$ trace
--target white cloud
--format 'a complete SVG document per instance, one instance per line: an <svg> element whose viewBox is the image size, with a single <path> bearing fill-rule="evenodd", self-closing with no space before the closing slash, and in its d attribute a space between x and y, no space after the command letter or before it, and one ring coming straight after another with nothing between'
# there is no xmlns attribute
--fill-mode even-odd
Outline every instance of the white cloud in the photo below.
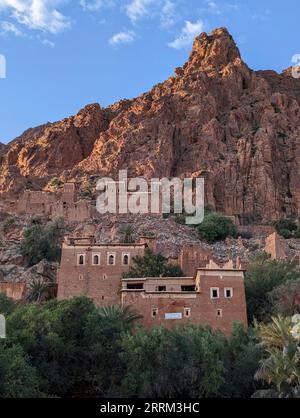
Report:
<svg viewBox="0 0 300 418"><path fill-rule="evenodd" d="M55 8L64 3L64 0L0 0L0 13L7 12L19 23L24 25L30 29L39 30L52 33L57 33L69 28L71 25L69 18L65 16Z"/></svg>
<svg viewBox="0 0 300 418"><path fill-rule="evenodd" d="M55 43L47 39L43 39L42 42L42 44L48 47L53 48L55 47Z"/></svg>
<svg viewBox="0 0 300 418"><path fill-rule="evenodd" d="M105 7L111 7L115 5L116 1L117 0L80 0L79 2L82 7L85 11L94 12L98 11Z"/></svg>
<svg viewBox="0 0 300 418"><path fill-rule="evenodd" d="M0 23L0 34L3 35L13 34L14 36L19 37L24 36L23 32L18 29L13 23L5 21L4 21Z"/></svg>
<svg viewBox="0 0 300 418"><path fill-rule="evenodd" d="M196 21L198 22L193 23L189 21L185 21L185 26L183 27L179 36L173 41L168 44L169 47L176 49L181 49L187 47L189 47L193 42L195 37L204 31L204 22L201 20Z"/></svg>
<svg viewBox="0 0 300 418"><path fill-rule="evenodd" d="M168 28L174 25L178 19L178 16L176 12L176 6L174 2L170 0L165 0L160 13L161 17L160 18L162 27L167 28Z"/></svg>
<svg viewBox="0 0 300 418"><path fill-rule="evenodd" d="M131 2L130 3L126 5L125 9L128 16L132 22L135 22L147 16L149 16L150 12L150 7L159 1L160 0L131 0Z"/></svg>
<svg viewBox="0 0 300 418"><path fill-rule="evenodd" d="M120 32L111 37L108 44L113 45L115 46L121 44L125 44L132 43L135 39L135 33L132 31L128 31L124 32Z"/></svg>

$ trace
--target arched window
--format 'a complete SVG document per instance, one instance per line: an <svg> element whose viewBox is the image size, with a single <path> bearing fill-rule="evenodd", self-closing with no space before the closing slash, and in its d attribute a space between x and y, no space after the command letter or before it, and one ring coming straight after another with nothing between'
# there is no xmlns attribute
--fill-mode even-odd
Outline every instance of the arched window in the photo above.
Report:
<svg viewBox="0 0 300 418"><path fill-rule="evenodd" d="M114 265L115 263L115 256L114 254L110 254L108 257L108 264L110 265Z"/></svg>
<svg viewBox="0 0 300 418"><path fill-rule="evenodd" d="M82 254L81 253L78 257L78 264L80 265L84 265L85 263L85 256Z"/></svg>
<svg viewBox="0 0 300 418"><path fill-rule="evenodd" d="M100 259L99 255L94 255L93 258L93 265L99 265L100 263Z"/></svg>
<svg viewBox="0 0 300 418"><path fill-rule="evenodd" d="M128 254L125 254L123 257L123 265L128 265L129 263L129 258Z"/></svg>

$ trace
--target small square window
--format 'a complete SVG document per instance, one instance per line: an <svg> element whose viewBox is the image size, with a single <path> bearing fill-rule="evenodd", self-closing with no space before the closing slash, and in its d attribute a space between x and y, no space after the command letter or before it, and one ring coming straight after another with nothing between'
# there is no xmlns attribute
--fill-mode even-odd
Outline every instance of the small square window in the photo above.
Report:
<svg viewBox="0 0 300 418"><path fill-rule="evenodd" d="M217 312L217 317L222 317L223 316L223 312L222 309L218 309Z"/></svg>
<svg viewBox="0 0 300 418"><path fill-rule="evenodd" d="M152 318L156 318L158 315L158 308L154 308L153 310L152 308Z"/></svg>
<svg viewBox="0 0 300 418"><path fill-rule="evenodd" d="M115 265L115 253L108 253L107 258L107 265Z"/></svg>
<svg viewBox="0 0 300 418"><path fill-rule="evenodd" d="M157 286L156 289L157 292L166 292L166 286Z"/></svg>
<svg viewBox="0 0 300 418"><path fill-rule="evenodd" d="M191 317L191 309L189 308L185 308L184 311L184 316L187 318Z"/></svg>
<svg viewBox="0 0 300 418"><path fill-rule="evenodd" d="M219 288L213 288L209 289L211 290L211 299L218 299L219 297Z"/></svg>
<svg viewBox="0 0 300 418"><path fill-rule="evenodd" d="M85 265L85 254L78 254L77 257L77 265Z"/></svg>
<svg viewBox="0 0 300 418"><path fill-rule="evenodd" d="M231 288L225 288L224 290L224 294L225 298L232 298L233 296L233 289Z"/></svg>

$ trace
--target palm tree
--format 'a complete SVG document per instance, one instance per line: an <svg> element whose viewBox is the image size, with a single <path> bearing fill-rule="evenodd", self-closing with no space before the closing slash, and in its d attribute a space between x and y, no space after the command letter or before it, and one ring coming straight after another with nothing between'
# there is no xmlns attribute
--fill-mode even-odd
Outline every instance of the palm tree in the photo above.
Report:
<svg viewBox="0 0 300 418"><path fill-rule="evenodd" d="M49 294L51 287L52 286L50 282L45 280L42 278L37 278L32 280L29 284L28 289L27 300L30 302L34 302L39 303L45 300Z"/></svg>
<svg viewBox="0 0 300 418"><path fill-rule="evenodd" d="M292 335L293 325L292 318L284 318L280 317L272 318L272 324L266 324L256 325L257 333L266 354L266 358L260 361L260 367L255 376L256 379L263 380L269 384L275 386L279 396L291 396L300 390L300 351L298 342Z"/></svg>
<svg viewBox="0 0 300 418"><path fill-rule="evenodd" d="M120 321L127 325L130 325L137 320L142 318L143 317L139 314L134 310L133 310L131 306L117 305L112 305L108 306L99 308L99 313L102 318L108 319L111 321Z"/></svg>
<svg viewBox="0 0 300 418"><path fill-rule="evenodd" d="M134 229L132 225L128 224L120 228L120 233L122 236L122 242L125 243L133 243L134 241Z"/></svg>

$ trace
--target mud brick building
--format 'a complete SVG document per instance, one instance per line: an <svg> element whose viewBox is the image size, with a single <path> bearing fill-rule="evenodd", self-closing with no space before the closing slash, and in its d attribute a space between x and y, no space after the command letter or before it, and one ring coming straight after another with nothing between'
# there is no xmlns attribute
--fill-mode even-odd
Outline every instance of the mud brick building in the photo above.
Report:
<svg viewBox="0 0 300 418"><path fill-rule="evenodd" d="M61 192L55 193L40 191L32 191L26 190L17 204L17 208L16 209L17 213L22 213L34 215L45 215L53 218L58 217L64 217L67 221L74 222L81 222L91 218L92 209L88 201L82 200L78 200L78 196L75 183L65 183Z"/></svg>
<svg viewBox="0 0 300 418"><path fill-rule="evenodd" d="M121 299L120 293L121 289L121 278L123 273L128 271L133 261L133 257L138 256L143 256L146 248L149 245L146 238L141 239L141 243L129 244L96 244L93 238L84 239L80 238L70 238L68 236L62 246L62 253L61 264L58 273L58 299L66 299L78 296L85 295L91 297L99 305L119 304Z"/></svg>
<svg viewBox="0 0 300 418"><path fill-rule="evenodd" d="M147 328L162 325L168 327L186 323L201 324L208 324L213 328L222 330L226 335L230 335L234 322L240 322L247 328L247 316L244 283L244 271L232 269L210 265L205 268L197 269L195 277L169 278L158 278L122 279L122 304L134 306L135 310L142 315L141 323Z"/></svg>
<svg viewBox="0 0 300 418"><path fill-rule="evenodd" d="M184 273L193 269L193 273L189 276L178 278L155 277L122 279L123 273L128 271L133 262L133 258L138 255L143 256L147 247L155 251L156 247L156 239L142 236L139 243L129 244L96 244L94 238L74 238L66 237L62 247L62 254L61 263L58 273L58 299L66 299L78 296L85 295L93 299L98 306L105 306L115 304L131 305L143 317L140 322L147 328L163 325L167 327L186 323L207 324L229 335L235 322L239 322L247 326L247 319L244 280L244 271L233 268L232 261L222 267L211 261L202 268L196 268L210 255L205 252L201 255L199 248L188 247L183 249L179 258ZM186 257L189 249L191 253L190 258Z"/></svg>

